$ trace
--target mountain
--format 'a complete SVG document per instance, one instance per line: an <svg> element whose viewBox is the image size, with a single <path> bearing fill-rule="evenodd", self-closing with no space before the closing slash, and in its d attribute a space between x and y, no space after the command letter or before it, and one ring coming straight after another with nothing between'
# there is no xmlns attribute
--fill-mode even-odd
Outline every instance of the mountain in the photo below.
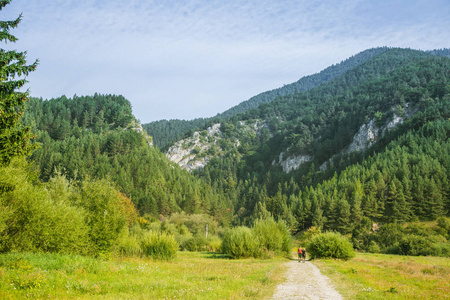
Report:
<svg viewBox="0 0 450 300"><path fill-rule="evenodd" d="M227 120L236 115L257 107L261 104L270 102L279 97L291 95L309 90L340 76L346 72L360 65L366 61L390 50L388 47L379 47L363 51L339 63L331 66L316 74L305 76L295 82L273 90L261 93L211 118L199 118L192 120L161 120L143 124L143 128L153 137L155 145L164 151L172 144L183 137L192 135L193 131L210 126L222 120ZM450 49L436 49L438 50L427 51L421 54L450 57Z"/></svg>
<svg viewBox="0 0 450 300"><path fill-rule="evenodd" d="M185 153L180 163L185 166L199 166L193 173L211 184L214 190L223 192L233 205L237 224L249 224L260 215L268 213L279 219L285 219L294 231L314 226L349 233L366 217L378 223L419 218L435 218L447 214L450 208L448 181L450 175L448 149L450 106L450 59L435 54L448 54L447 49L433 53L408 49L388 48L326 83L306 91L280 97L226 120L204 127L173 145L166 155L174 157L179 149ZM214 135L207 134L216 127ZM430 212L430 205L436 209Z"/></svg>
<svg viewBox="0 0 450 300"><path fill-rule="evenodd" d="M250 225L254 220L270 216L285 221L293 233L315 226L324 230L333 230L353 235L356 244L363 238L357 234L368 224L411 221L419 219L432 220L448 215L450 208L449 195L450 159L448 138L450 134L450 59L434 55L448 53L445 49L432 53L407 49L383 48L383 50L328 81L308 90L278 97L257 107L225 119L197 120L200 127L171 145L166 155L177 161L190 172L171 162L152 144L154 140L145 133L132 114L129 102L121 96L102 95L44 100L32 98L22 121L34 128L40 148L29 158L38 169L44 182L62 172L72 181L88 178L108 178L116 184L117 188L134 202L141 214L157 218L179 212L208 214L223 225Z"/></svg>

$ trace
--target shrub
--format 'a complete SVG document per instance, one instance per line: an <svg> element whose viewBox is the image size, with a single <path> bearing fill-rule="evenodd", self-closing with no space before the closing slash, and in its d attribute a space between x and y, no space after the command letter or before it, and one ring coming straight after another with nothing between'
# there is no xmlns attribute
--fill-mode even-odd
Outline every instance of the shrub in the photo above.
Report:
<svg viewBox="0 0 450 300"><path fill-rule="evenodd" d="M217 252L221 251L222 240L221 239L219 236L214 235L208 237L208 251L213 252Z"/></svg>
<svg viewBox="0 0 450 300"><path fill-rule="evenodd" d="M381 250L377 243L375 241L371 241L369 247L368 246L368 251L372 253L380 253Z"/></svg>
<svg viewBox="0 0 450 300"><path fill-rule="evenodd" d="M284 253L289 255L291 250L291 243L289 230L284 222L276 222L271 218L263 220L256 220L252 229L253 236L257 239L260 247L269 251L273 251L277 253Z"/></svg>
<svg viewBox="0 0 450 300"><path fill-rule="evenodd" d="M394 243L395 244L389 246L385 249L384 253L389 254L395 254L399 255L401 254L401 250L399 244L399 242L398 242Z"/></svg>
<svg viewBox="0 0 450 300"><path fill-rule="evenodd" d="M222 243L222 252L229 255L233 258L244 258L248 257L257 256L259 245L257 241L254 237L250 228L244 227L235 227L225 232Z"/></svg>
<svg viewBox="0 0 450 300"><path fill-rule="evenodd" d="M117 246L114 248L116 248L119 255L124 256L139 256L142 252L142 250L140 244L140 239L138 234L130 234L130 233L127 227L123 232L118 240Z"/></svg>
<svg viewBox="0 0 450 300"><path fill-rule="evenodd" d="M216 234L217 232L218 223L213 220L211 216L203 214L191 214L189 215L183 212L181 213L175 213L170 216L169 221L170 223L174 223L179 228L183 226L183 225L187 227L190 232L194 235L198 235L205 234L206 229L206 225L208 225L208 232L211 234Z"/></svg>
<svg viewBox="0 0 450 300"><path fill-rule="evenodd" d="M334 258L343 259L347 260L355 256L354 250L351 244L347 238L338 233L331 232L327 232L314 236L307 247L307 249L312 259L313 258Z"/></svg>
<svg viewBox="0 0 450 300"><path fill-rule="evenodd" d="M448 239L450 238L450 218L441 217L437 219L437 226L436 230L438 234L440 234Z"/></svg>
<svg viewBox="0 0 450 300"><path fill-rule="evenodd" d="M401 238L399 244L400 254L407 255L417 256L422 255L429 255L431 251L431 247L432 243L429 238L421 236L411 234L407 234Z"/></svg>
<svg viewBox="0 0 450 300"><path fill-rule="evenodd" d="M141 246L143 254L154 259L168 260L174 258L178 249L178 245L173 235L170 235L163 232L161 233L149 232L144 235L141 241Z"/></svg>
<svg viewBox="0 0 450 300"><path fill-rule="evenodd" d="M430 254L434 256L446 257L450 257L450 244L448 243L436 243L431 246Z"/></svg>
<svg viewBox="0 0 450 300"><path fill-rule="evenodd" d="M202 236L196 235L187 240L184 245L185 249L189 251L203 251L207 250L208 241L207 241L206 237Z"/></svg>
<svg viewBox="0 0 450 300"><path fill-rule="evenodd" d="M2 193L0 199L0 208L1 214L0 227L2 231L0 237L0 251L38 251L71 253L84 252L88 240L87 227L84 223L85 214L83 210L72 205L68 198L71 193L71 189L67 180L61 177L45 186L35 185L30 179L26 163L14 160L9 166L0 168L0 183L12 187ZM8 210L2 209L3 204Z"/></svg>
<svg viewBox="0 0 450 300"><path fill-rule="evenodd" d="M400 241L400 240L404 234L404 230L400 224L396 223L389 223L382 226L381 227L377 232L375 237L379 245L383 248L387 247L392 246Z"/></svg>
<svg viewBox="0 0 450 300"><path fill-rule="evenodd" d="M86 211L86 223L89 229L90 244L90 253L94 255L104 255L110 253L111 249L123 228L128 225L127 217L123 211L123 197L107 179L95 180L85 179L82 183L81 191L78 199L76 199L76 203Z"/></svg>

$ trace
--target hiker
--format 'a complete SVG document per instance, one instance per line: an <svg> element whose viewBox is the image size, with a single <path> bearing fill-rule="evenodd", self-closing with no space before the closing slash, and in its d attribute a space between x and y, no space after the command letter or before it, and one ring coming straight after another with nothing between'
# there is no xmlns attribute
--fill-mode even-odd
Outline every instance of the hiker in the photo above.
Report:
<svg viewBox="0 0 450 300"><path fill-rule="evenodd" d="M302 256L302 250L301 246L299 246L298 251L298 261L301 262Z"/></svg>
<svg viewBox="0 0 450 300"><path fill-rule="evenodd" d="M303 247L302 252L303 262L305 262L306 258L306 249L304 248Z"/></svg>

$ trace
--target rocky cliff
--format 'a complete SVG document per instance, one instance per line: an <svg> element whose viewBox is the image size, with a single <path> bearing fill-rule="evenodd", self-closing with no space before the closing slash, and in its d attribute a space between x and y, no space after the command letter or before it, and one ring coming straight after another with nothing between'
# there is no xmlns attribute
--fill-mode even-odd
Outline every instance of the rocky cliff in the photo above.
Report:
<svg viewBox="0 0 450 300"><path fill-rule="evenodd" d="M181 167L189 171L203 168L207 163L218 148L217 143L222 138L222 133L220 130L220 123L217 123L201 132L197 131L190 137L179 141L169 148L166 155L170 160L176 163Z"/></svg>

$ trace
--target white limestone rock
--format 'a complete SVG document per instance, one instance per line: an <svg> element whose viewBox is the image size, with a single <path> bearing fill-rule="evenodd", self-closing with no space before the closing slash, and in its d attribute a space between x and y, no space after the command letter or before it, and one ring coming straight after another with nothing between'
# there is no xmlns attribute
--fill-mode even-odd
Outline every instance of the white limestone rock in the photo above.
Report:
<svg viewBox="0 0 450 300"><path fill-rule="evenodd" d="M211 157L205 154L221 138L222 134L220 130L220 122L206 129L206 135L197 131L193 133L192 137L187 138L179 141L169 148L166 153L166 157L173 162L177 163L180 167L189 171L201 169L205 166ZM201 157L198 156L202 153Z"/></svg>
<svg viewBox="0 0 450 300"><path fill-rule="evenodd" d="M347 152L350 153L357 151L362 151L366 149L372 145L376 140L378 136L379 130L375 123L374 119L373 119L368 123L370 124L363 124L360 128L358 132L354 137L353 140L348 149Z"/></svg>
<svg viewBox="0 0 450 300"><path fill-rule="evenodd" d="M289 156L288 158L284 159L285 152L281 152L279 156L279 164L281 165L284 172L287 173L291 172L292 170L296 170L304 163L311 161L311 156L307 155ZM272 163L274 165L275 163L275 159Z"/></svg>

